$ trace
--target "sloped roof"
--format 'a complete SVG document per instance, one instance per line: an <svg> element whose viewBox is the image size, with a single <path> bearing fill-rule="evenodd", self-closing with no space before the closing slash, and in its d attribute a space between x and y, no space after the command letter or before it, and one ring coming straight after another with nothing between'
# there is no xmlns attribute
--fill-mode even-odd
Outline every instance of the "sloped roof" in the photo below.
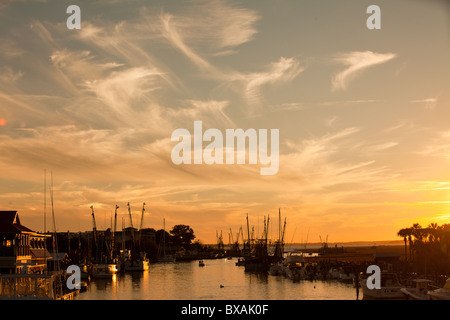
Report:
<svg viewBox="0 0 450 320"><path fill-rule="evenodd" d="M41 258L50 258L52 255L47 251L49 250L42 248L38 248L40 249L30 249L30 253L31 252L33 257L38 259Z"/></svg>
<svg viewBox="0 0 450 320"><path fill-rule="evenodd" d="M49 259L50 260L63 260L67 255L68 257L68 254L64 252L59 252L57 253L51 253Z"/></svg>
<svg viewBox="0 0 450 320"><path fill-rule="evenodd" d="M17 233L15 234L26 232L33 232L33 231L26 227L22 225L21 225L19 217L17 211L0 211L0 232L5 233Z"/></svg>
<svg viewBox="0 0 450 320"><path fill-rule="evenodd" d="M34 232L34 231L22 225L18 224L14 224L15 227L19 230L23 232Z"/></svg>

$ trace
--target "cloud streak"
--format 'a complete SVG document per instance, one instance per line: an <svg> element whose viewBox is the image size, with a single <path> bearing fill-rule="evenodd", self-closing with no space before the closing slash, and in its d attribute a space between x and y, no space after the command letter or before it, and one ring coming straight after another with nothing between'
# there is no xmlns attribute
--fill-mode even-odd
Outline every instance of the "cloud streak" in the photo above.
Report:
<svg viewBox="0 0 450 320"><path fill-rule="evenodd" d="M253 73L243 75L245 86L245 96L249 104L256 104L261 102L261 91L264 85L291 81L305 69L293 58L286 58L282 57L276 62L272 63L267 72Z"/></svg>
<svg viewBox="0 0 450 320"><path fill-rule="evenodd" d="M335 75L332 81L332 91L345 90L348 88L349 83L365 70L373 66L385 63L395 58L397 54L389 53L378 53L370 51L355 51L339 56L334 60L348 66L347 69L344 70Z"/></svg>

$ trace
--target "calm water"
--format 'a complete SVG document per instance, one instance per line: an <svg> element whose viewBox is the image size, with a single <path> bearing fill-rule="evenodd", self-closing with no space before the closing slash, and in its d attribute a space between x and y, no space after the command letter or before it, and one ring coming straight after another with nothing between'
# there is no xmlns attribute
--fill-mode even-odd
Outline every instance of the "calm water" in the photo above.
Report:
<svg viewBox="0 0 450 320"><path fill-rule="evenodd" d="M178 263L156 263L151 265L149 270L145 272L128 273L116 276L111 280L95 280L90 282L87 292L81 294L75 299L82 300L356 300L356 291L351 284L345 284L333 281L301 281L295 283L291 280L282 276L263 275L244 272L244 267L235 266L236 260L221 260L205 260L206 267L199 267L197 261Z"/></svg>

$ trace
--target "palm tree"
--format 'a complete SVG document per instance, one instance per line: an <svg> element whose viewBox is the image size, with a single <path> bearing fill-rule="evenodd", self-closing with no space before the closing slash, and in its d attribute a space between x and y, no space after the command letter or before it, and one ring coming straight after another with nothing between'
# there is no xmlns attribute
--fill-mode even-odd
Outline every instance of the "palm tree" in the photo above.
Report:
<svg viewBox="0 0 450 320"><path fill-rule="evenodd" d="M423 240L424 235L423 230L420 224L418 223L414 223L412 227L412 235L418 242L422 242Z"/></svg>
<svg viewBox="0 0 450 320"><path fill-rule="evenodd" d="M430 223L430 224L427 229L428 229L428 238L430 242L435 242L439 240L439 232L441 228L437 223Z"/></svg>
<svg viewBox="0 0 450 320"><path fill-rule="evenodd" d="M405 247L405 260L407 260L407 237L409 233L409 228L404 228L400 230L399 230L397 234L397 236L402 237L404 239Z"/></svg>
<svg viewBox="0 0 450 320"><path fill-rule="evenodd" d="M446 254L449 255L450 252L449 251L450 247L449 244L450 236L449 238L450 232L450 224L444 224L440 227L439 234L442 248L445 249Z"/></svg>
<svg viewBox="0 0 450 320"><path fill-rule="evenodd" d="M420 224L415 222L411 228L411 236L412 236L416 239L413 241L414 251L416 251L418 247L422 244L424 235L424 231Z"/></svg>

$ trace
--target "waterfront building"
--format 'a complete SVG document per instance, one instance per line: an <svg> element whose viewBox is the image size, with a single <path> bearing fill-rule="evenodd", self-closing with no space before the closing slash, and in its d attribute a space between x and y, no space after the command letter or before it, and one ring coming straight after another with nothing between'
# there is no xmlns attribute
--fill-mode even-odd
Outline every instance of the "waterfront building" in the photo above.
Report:
<svg viewBox="0 0 450 320"><path fill-rule="evenodd" d="M41 273L47 268L47 261L51 256L46 247L46 238L51 235L40 234L22 225L17 211L0 211L0 273L4 274L19 273Z"/></svg>

